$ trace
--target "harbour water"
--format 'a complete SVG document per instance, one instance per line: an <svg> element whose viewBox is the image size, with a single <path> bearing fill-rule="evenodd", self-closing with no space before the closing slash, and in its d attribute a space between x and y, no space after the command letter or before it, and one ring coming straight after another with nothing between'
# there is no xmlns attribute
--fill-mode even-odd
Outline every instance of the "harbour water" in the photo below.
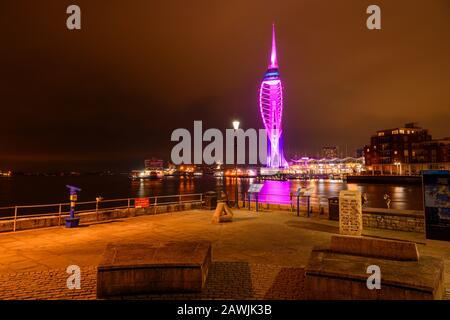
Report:
<svg viewBox="0 0 450 320"><path fill-rule="evenodd" d="M216 178L212 176L207 176L191 178L175 177L167 177L156 180L130 180L127 175L115 175L95 176L83 175L81 176L16 176L0 179L0 207L19 205L29 205L68 202L68 189L64 186L70 184L81 188L78 199L80 201L94 201L98 195L106 199L145 197L159 195L167 195L199 193L222 190L227 191L230 198L234 197L235 187L235 178ZM383 197L386 193L391 197L391 208L421 210L423 205L421 185L367 184L348 184L342 181L322 180L307 181L293 180L287 181L264 181L264 186L261 193L271 195L273 201L289 201L289 192L295 192L300 187L309 192L312 197L321 197L323 202L329 197L338 196L340 190L350 189L357 190L367 194L367 206L385 208L386 204ZM238 184L239 192L245 192L254 179L241 179Z"/></svg>

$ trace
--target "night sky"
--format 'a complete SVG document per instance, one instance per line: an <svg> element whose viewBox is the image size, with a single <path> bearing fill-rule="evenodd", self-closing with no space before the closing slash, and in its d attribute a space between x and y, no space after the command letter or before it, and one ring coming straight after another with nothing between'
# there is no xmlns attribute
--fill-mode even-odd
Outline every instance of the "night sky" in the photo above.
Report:
<svg viewBox="0 0 450 320"><path fill-rule="evenodd" d="M239 119L243 128L262 128L258 107L258 89L269 60L272 21L276 23L279 66L285 89L284 129L285 149L288 156L308 154L315 156L323 145L338 145L352 156L355 148L364 146L375 131L414 122L429 128L434 138L450 136L450 0L361 1L263 0L95 1L91 0L51 1L1 0L0 5L0 103L1 113L0 136L0 169L25 170L125 170L142 168L144 159L153 156L169 159L171 147L170 134L176 128L192 128L194 120L203 120L204 127L230 128L232 119ZM80 5L82 13L82 31L69 31L66 27L66 7L71 4ZM366 27L366 7L377 3L382 9L382 30L369 31Z"/></svg>

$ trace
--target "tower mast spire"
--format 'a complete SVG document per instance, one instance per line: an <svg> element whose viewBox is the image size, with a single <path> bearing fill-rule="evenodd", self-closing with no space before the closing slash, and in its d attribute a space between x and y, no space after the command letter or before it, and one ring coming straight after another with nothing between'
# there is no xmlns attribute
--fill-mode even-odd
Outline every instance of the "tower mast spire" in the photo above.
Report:
<svg viewBox="0 0 450 320"><path fill-rule="evenodd" d="M269 68L278 68L277 55L276 51L276 47L275 28L275 23L273 23L272 28L272 47L271 52L270 63Z"/></svg>

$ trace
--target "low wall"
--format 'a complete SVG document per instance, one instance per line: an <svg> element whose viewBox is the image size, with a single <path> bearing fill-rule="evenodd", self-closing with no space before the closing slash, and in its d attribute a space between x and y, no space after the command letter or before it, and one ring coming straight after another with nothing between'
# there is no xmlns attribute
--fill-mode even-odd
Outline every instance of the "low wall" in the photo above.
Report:
<svg viewBox="0 0 450 320"><path fill-rule="evenodd" d="M363 208L363 226L374 228L413 232L425 233L424 211L408 210L385 209L377 208Z"/></svg>
<svg viewBox="0 0 450 320"><path fill-rule="evenodd" d="M159 205L155 207L143 208L134 208L114 209L95 212L85 212L75 215L80 218L80 224L100 221L104 221L144 215L149 215L188 210L202 208L202 202L191 202L193 203L188 203L164 205ZM64 219L67 215L63 216L53 215L52 216L34 217L29 218L25 217L16 219L16 230L22 230L40 228L64 225L65 221ZM0 232L8 232L14 230L14 220L0 220Z"/></svg>
<svg viewBox="0 0 450 320"><path fill-rule="evenodd" d="M363 225L364 227L411 232L425 233L424 212L417 210L404 210L394 209L372 208L363 208ZM259 203L259 210L275 210L290 211L296 214L297 210L296 205L282 204L275 204ZM310 205L311 214L318 215L321 217L328 218L328 206L320 205L316 202ZM307 208L305 205L300 205L300 216L306 216ZM251 209L255 210L256 205L253 201L251 204ZM241 209L243 205L242 200L240 203Z"/></svg>

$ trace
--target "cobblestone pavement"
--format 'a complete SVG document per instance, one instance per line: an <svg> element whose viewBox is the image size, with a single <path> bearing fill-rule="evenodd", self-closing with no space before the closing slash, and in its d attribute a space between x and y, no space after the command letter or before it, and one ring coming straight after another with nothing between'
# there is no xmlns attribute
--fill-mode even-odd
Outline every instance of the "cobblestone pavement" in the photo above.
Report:
<svg viewBox="0 0 450 320"><path fill-rule="evenodd" d="M96 267L89 266L87 267L81 267L81 289L68 289L66 283L69 274L67 274L65 269L46 270L40 271L12 274L5 274L0 276L0 300L21 300L40 299L44 300L59 299L96 299Z"/></svg>
<svg viewBox="0 0 450 320"><path fill-rule="evenodd" d="M122 297L122 299L227 299L273 299L296 300L304 298L304 272L303 268L283 267L270 265L250 264L243 262L214 262L211 267L205 287L201 293L182 294L148 295ZM66 282L68 275L65 270L40 271L0 276L0 300L17 299L21 300L32 299L96 299L96 266L81 267L81 289L67 289Z"/></svg>
<svg viewBox="0 0 450 320"><path fill-rule="evenodd" d="M95 269L106 246L111 243L134 243L155 244L170 241L189 241L206 240L211 241L214 263L204 292L200 294L170 296L170 298L227 299L303 299L303 281L302 268L306 265L311 249L315 246L328 246L332 234L338 233L338 222L320 219L297 217L292 212L266 211L257 213L244 210L236 210L234 219L232 223L218 225L211 224L212 211L203 210L192 210L190 211L137 217L84 225L80 228L68 229L60 227L5 233L0 234L0 299L95 299L96 273ZM428 255L444 259L445 269L445 288L450 289L450 243L425 239L423 234L366 228L364 232L364 236L413 241L417 242L420 255ZM82 289L72 291L66 288L66 282L68 275L65 270L70 265L86 266L82 268ZM144 297L148 299L166 298L164 296L153 295Z"/></svg>

